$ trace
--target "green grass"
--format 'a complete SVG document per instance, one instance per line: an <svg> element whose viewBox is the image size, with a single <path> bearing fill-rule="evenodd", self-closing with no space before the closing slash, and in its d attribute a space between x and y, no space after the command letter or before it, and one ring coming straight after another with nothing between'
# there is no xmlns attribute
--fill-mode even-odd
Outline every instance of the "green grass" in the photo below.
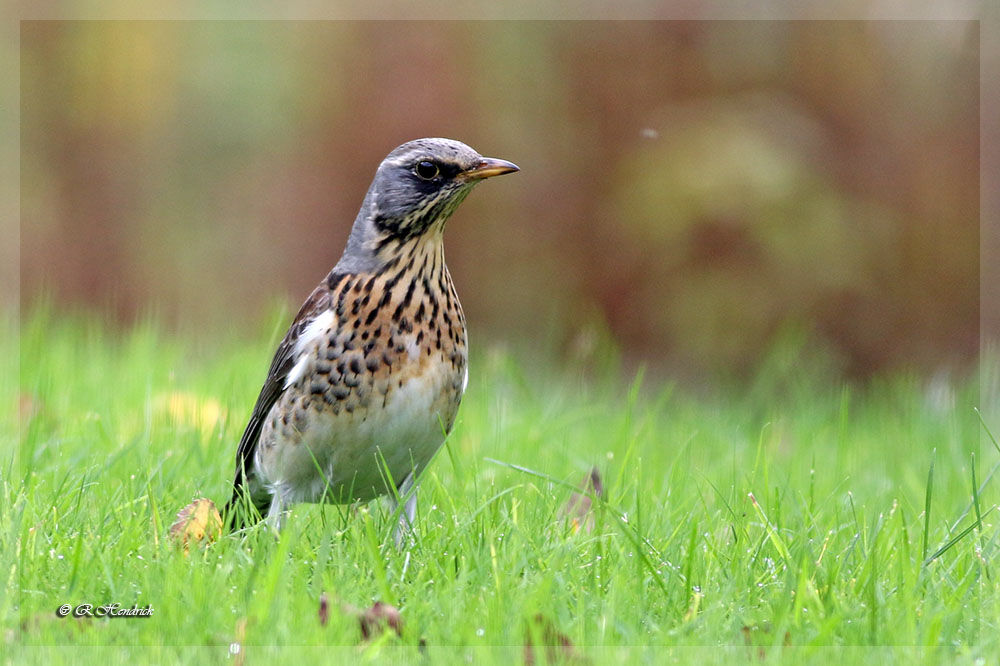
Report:
<svg viewBox="0 0 1000 666"><path fill-rule="evenodd" d="M746 392L701 392L574 369L544 376L500 350L479 350L455 431L421 480L417 543L406 552L393 546L391 517L377 501L356 511L341 507L296 506L279 540L263 528L184 553L166 535L177 511L194 497L227 498L235 448L275 343L264 334L206 343L169 337L150 324L117 334L92 319L41 310L5 327L2 371L12 377L20 360L20 385L3 384L2 436L17 453L0 461L0 564L5 583L0 609L3 661L225 661L234 642L249 664L274 656L337 660L521 662L525 643L570 643L593 663L757 660L772 662L887 661L990 663L1000 651L1000 608L997 515L999 454L975 411L997 433L995 405L981 405L978 378L930 389L914 376L885 377L861 388L832 381L808 363L772 362ZM594 505L592 531L573 532L559 512L592 464L601 468L607 499ZM363 644L357 619L343 607L368 607L377 599L399 607L404 623L401 639L390 633ZM56 607L84 602L153 605L154 616L143 619L59 620ZM567 655L567 648L537 648L534 663ZM317 612L323 592L330 598L329 622L322 626Z"/></svg>

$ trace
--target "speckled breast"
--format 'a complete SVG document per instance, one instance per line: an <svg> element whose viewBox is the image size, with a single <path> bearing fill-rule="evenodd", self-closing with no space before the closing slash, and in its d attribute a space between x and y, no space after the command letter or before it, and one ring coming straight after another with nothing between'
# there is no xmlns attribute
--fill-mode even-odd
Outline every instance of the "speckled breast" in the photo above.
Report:
<svg viewBox="0 0 1000 666"><path fill-rule="evenodd" d="M262 481L290 501L321 501L344 502L370 499L388 491L387 470L393 484L398 486L408 474L419 472L439 448L454 422L467 380L467 346L464 316L442 256L440 263L424 261L421 270L414 270L414 261L378 275L332 275L330 311L324 314L327 325L303 348L304 364L295 380L296 390L285 391L265 420L255 464Z"/></svg>

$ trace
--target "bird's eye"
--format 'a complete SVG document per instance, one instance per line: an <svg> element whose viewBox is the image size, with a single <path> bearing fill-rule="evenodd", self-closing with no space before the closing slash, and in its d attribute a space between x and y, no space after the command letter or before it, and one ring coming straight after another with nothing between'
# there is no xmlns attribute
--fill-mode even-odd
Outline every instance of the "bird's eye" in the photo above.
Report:
<svg viewBox="0 0 1000 666"><path fill-rule="evenodd" d="M430 180L439 175L439 168L434 162L424 160L418 163L415 168L415 172L421 179Z"/></svg>

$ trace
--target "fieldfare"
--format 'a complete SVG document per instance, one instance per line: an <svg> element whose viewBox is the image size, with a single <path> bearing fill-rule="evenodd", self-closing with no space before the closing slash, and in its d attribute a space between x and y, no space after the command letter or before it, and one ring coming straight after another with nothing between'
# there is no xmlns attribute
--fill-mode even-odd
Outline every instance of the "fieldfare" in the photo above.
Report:
<svg viewBox="0 0 1000 666"><path fill-rule="evenodd" d="M231 527L247 525L263 515L279 529L284 512L295 502L346 503L369 500L388 493L393 502L408 495L399 525L405 529L413 524L416 506L415 479L441 445L453 425L468 378L466 322L444 258L443 233L446 220L477 183L486 178L518 171L518 166L504 160L486 158L459 141L429 137L405 143L392 151L379 166L352 227L342 258L305 301L278 347L238 448L233 495L224 512Z"/></svg>

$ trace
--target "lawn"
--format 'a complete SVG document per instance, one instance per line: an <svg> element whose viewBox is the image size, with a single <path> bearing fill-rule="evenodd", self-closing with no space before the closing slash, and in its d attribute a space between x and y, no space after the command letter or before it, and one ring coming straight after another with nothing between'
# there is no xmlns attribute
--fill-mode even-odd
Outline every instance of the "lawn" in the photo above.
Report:
<svg viewBox="0 0 1000 666"><path fill-rule="evenodd" d="M196 497L227 498L236 445L285 319L213 340L167 333L153 322L118 333L93 318L40 308L17 323L7 317L0 370L20 383L4 382L0 433L16 452L0 461L0 561L5 583L0 609L0 650L5 662L119 661L260 663L269 658L481 663L786 662L990 663L1000 651L1000 584L998 520L1000 450L987 432L1000 433L994 391L998 364L985 361L973 377L928 380L907 374L880 377L864 385L837 380L800 345L780 348L742 388L697 389L618 370L614 361L567 363L557 373L501 348L485 348L474 332L470 383L454 432L422 478L415 542L400 551L392 539L393 518L378 501L358 508L297 506L278 539L265 526L184 550L167 533L179 509ZM57 607L84 603L152 607L150 618L58 618ZM363 640L359 615L378 601L398 608L402 630L372 628ZM566 508L575 488L595 465L605 491L587 511Z"/></svg>

